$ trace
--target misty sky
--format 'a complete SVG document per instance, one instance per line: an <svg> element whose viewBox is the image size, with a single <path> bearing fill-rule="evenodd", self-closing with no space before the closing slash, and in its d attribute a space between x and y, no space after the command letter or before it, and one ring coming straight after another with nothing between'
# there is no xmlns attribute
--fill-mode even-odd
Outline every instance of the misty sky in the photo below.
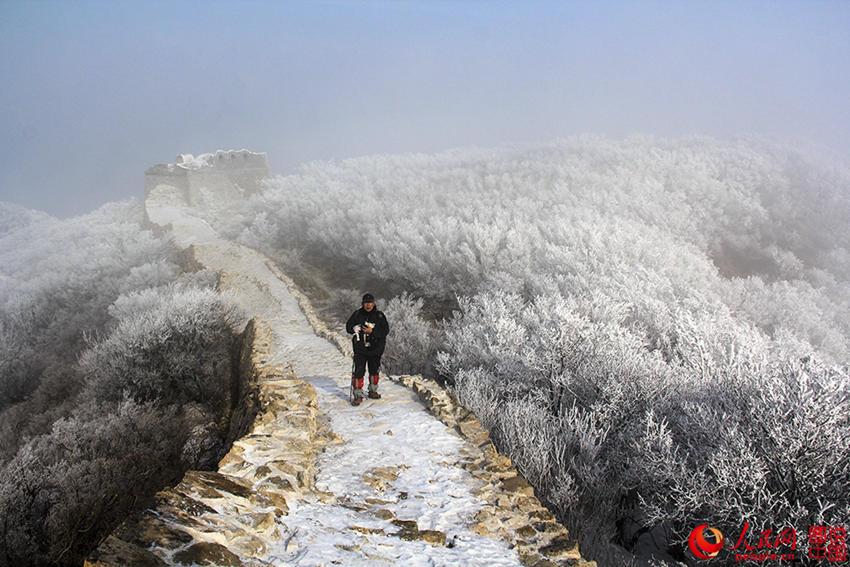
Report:
<svg viewBox="0 0 850 567"><path fill-rule="evenodd" d="M511 2L446 1L372 2L133 2L129 1L71 2L0 0L0 198L64 217L89 211L105 202L143 194L143 170L156 163L172 162L177 154L244 148L268 153L274 173L294 172L300 162L383 153L429 152L469 145L485 146L550 140L587 132L621 137L637 132L669 137L692 133L719 136L753 133L819 143L850 157L850 1Z"/></svg>

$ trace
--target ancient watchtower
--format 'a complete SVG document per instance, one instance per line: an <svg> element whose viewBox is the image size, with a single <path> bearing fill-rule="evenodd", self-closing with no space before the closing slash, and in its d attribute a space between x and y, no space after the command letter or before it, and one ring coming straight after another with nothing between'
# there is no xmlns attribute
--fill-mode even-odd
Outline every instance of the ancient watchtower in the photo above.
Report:
<svg viewBox="0 0 850 567"><path fill-rule="evenodd" d="M190 154L178 155L174 164L158 164L145 171L145 196L150 197L152 192L167 193L174 197L178 197L188 205L194 206L206 201L224 202L245 197L259 190L261 180L270 177L267 155L263 153L256 153L244 150L222 150L194 157Z"/></svg>

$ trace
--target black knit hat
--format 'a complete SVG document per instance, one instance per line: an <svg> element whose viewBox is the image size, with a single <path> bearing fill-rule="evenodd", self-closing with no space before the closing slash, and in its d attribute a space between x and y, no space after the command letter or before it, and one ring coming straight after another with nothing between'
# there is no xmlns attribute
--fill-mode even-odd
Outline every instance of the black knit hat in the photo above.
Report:
<svg viewBox="0 0 850 567"><path fill-rule="evenodd" d="M367 293L363 296L362 300L362 304L363 302L364 304L368 302L374 303L375 301L374 297L371 293Z"/></svg>

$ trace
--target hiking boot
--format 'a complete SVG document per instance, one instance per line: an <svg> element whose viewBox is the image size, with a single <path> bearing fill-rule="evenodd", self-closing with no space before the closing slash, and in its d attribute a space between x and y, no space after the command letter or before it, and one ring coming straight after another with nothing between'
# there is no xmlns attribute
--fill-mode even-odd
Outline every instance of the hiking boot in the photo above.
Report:
<svg viewBox="0 0 850 567"><path fill-rule="evenodd" d="M368 393L368 397L371 399L381 399L381 395L377 392L375 391L371 391Z"/></svg>
<svg viewBox="0 0 850 567"><path fill-rule="evenodd" d="M361 397L355 397L351 403L354 406L359 406L362 402L363 398Z"/></svg>

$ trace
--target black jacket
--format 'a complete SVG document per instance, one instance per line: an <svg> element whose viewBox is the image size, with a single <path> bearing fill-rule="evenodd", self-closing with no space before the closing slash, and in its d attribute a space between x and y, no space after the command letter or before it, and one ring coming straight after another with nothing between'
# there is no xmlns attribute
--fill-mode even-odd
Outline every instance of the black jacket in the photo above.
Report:
<svg viewBox="0 0 850 567"><path fill-rule="evenodd" d="M366 323L370 323L374 324L373 330L371 334L364 333L361 329L360 333L355 333L352 339L354 352L357 354L364 354L370 356L380 355L384 352L386 336L389 334L389 326L385 315L375 307L370 313L361 307L350 316L346 324L346 329L349 334L354 333L354 326L364 327Z"/></svg>

